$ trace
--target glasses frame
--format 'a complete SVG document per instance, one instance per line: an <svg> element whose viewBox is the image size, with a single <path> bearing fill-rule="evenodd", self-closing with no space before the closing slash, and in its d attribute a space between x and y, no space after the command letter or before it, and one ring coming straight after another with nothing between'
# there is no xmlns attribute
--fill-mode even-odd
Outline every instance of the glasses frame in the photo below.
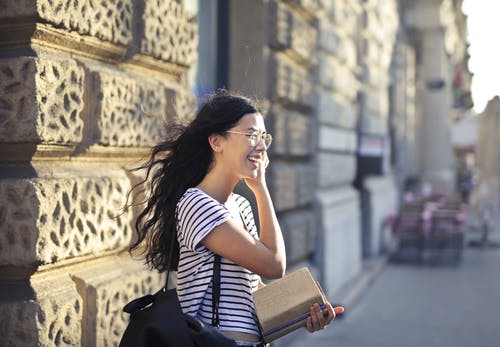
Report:
<svg viewBox="0 0 500 347"><path fill-rule="evenodd" d="M263 141L266 151L270 146L271 144L273 139L271 134L265 132L259 131L253 131L245 132L232 130L228 130L225 132L230 133L239 134L244 135L250 138L250 142L251 141L253 146L257 145L259 141ZM257 136L257 138L251 139L255 136Z"/></svg>

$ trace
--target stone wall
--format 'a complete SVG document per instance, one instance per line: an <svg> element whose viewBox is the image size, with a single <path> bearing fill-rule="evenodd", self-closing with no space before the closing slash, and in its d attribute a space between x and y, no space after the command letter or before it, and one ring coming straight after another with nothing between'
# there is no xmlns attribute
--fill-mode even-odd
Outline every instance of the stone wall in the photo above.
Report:
<svg viewBox="0 0 500 347"><path fill-rule="evenodd" d="M138 164L153 143L159 139L164 121L189 118L195 105L194 97L186 84L186 71L197 58L197 23L179 1L126 0L117 2L24 0L0 2L0 299L0 345L27 346L110 346L117 345L128 318L120 309L133 298L161 287L164 278L146 270L140 261L132 259L125 250L133 237L133 210L122 213L128 190L137 179L128 169Z"/></svg>

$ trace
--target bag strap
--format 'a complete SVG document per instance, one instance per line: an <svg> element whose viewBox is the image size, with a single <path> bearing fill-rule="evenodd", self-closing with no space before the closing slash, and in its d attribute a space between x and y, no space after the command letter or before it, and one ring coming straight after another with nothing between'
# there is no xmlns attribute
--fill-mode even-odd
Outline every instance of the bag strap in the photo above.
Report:
<svg viewBox="0 0 500 347"><path fill-rule="evenodd" d="M220 297L220 266L221 260L219 255L215 253L214 260L213 272L212 287L212 326L219 327L220 322L218 313Z"/></svg>
<svg viewBox="0 0 500 347"><path fill-rule="evenodd" d="M212 281L212 325L215 327L219 327L220 322L218 313L220 297L220 269L221 259L219 255L215 253L214 258L213 272ZM168 264L169 264L168 269L166 275L165 292L168 288L170 270L170 266L176 238L172 237L169 257Z"/></svg>
<svg viewBox="0 0 500 347"><path fill-rule="evenodd" d="M172 259L172 255L173 255L176 238L176 236L172 235L172 240L171 240L169 257L168 261L168 265L166 275L166 280L164 289L165 289L166 292L168 289L169 278L170 270Z"/></svg>

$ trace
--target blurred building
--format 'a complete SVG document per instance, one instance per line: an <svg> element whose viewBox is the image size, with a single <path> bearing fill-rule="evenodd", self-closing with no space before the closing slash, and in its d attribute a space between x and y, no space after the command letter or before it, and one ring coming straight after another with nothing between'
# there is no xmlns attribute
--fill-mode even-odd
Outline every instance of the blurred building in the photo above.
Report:
<svg viewBox="0 0 500 347"><path fill-rule="evenodd" d="M478 170L477 181L477 189L474 203L483 208L481 212L489 214L486 218L496 227L495 223L497 222L500 210L500 153L498 149L498 140L500 133L500 100L499 96L495 96L487 104L484 111L478 116L477 139L477 166Z"/></svg>
<svg viewBox="0 0 500 347"><path fill-rule="evenodd" d="M470 74L467 69L466 19L460 11L462 1L442 0L401 1L391 0L324 1L320 0L189 0L100 2L40 0L0 2L0 229L0 345L73 345L100 346L116 344L127 321L120 309L128 300L161 287L162 278L149 272L123 252L132 237L133 213L120 214L119 210L136 178L128 171L160 137L161 122L189 118L199 97L222 86L260 99L265 107L268 127L275 139L270 151L269 183L287 245L289 269L309 265L331 297L361 274L363 259L381 255L388 236L382 226L385 217L397 208L404 181L415 176L439 188L452 189L454 181L450 127L453 120L470 107Z"/></svg>

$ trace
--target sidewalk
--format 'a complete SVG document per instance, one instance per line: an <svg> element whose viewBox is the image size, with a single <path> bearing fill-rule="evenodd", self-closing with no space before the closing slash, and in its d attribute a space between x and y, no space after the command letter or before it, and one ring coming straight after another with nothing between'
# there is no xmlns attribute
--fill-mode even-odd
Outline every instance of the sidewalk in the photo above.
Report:
<svg viewBox="0 0 500 347"><path fill-rule="evenodd" d="M360 274L354 280L343 287L339 292L335 294L333 302L338 304L342 304L346 309L346 315L349 308L354 307L358 300L360 300L364 293L372 284L383 270L387 262L387 257L383 256L376 258L363 261L363 268ZM313 341L309 339L313 336L303 329L299 329L299 330L287 335L272 343L272 347L297 347L308 346ZM325 332L321 332L314 334L315 335L321 334L322 335L327 334L325 329ZM335 324L339 321L344 320L343 317L336 320Z"/></svg>
<svg viewBox="0 0 500 347"><path fill-rule="evenodd" d="M462 264L456 267L448 265L422 266L386 263L382 260L370 267L367 263L363 277L352 289L351 296L344 296L348 300L342 302L346 307L345 317L337 320L324 331L310 334L303 329L272 345L295 347L315 346L358 347L422 347L485 347L500 346L500 248L487 247L483 248L474 248L465 246Z"/></svg>

